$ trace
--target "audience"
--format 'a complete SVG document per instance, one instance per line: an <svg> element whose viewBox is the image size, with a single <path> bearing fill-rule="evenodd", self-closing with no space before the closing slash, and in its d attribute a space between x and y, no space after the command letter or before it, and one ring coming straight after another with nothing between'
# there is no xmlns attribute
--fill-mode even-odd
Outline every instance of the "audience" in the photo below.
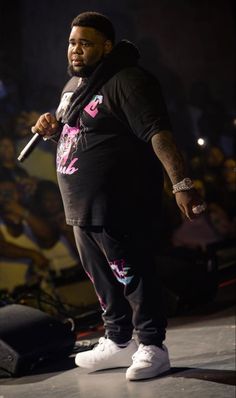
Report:
<svg viewBox="0 0 236 398"><path fill-rule="evenodd" d="M30 201L32 196L37 185L37 179L30 176L26 170L19 165L19 161L17 164L17 157L14 142L12 138L8 136L4 135L0 137L0 180L2 179L16 182L20 191L22 201L27 205Z"/></svg>
<svg viewBox="0 0 236 398"><path fill-rule="evenodd" d="M224 205L227 212L227 213L233 222L236 223L236 160L232 158L227 158L224 160L222 173L223 183L223 197L222 202Z"/></svg>
<svg viewBox="0 0 236 398"><path fill-rule="evenodd" d="M0 181L0 288L6 288L11 290L19 284L28 283L40 279L42 269L46 271L49 266L49 260L42 254L42 249L51 246L55 239L51 228L40 218L22 204L20 198L16 183L2 178Z"/></svg>
<svg viewBox="0 0 236 398"><path fill-rule="evenodd" d="M228 238L231 238L233 233L233 226L228 217L227 213L220 205L215 202L208 202L208 212L201 215L193 222L182 217L182 222L174 231L172 237L172 242L174 247L184 247L194 249L200 249L205 251L209 245L220 242ZM194 185L203 198L204 200L206 197L206 189L202 180L195 180Z"/></svg>
<svg viewBox="0 0 236 398"><path fill-rule="evenodd" d="M62 201L58 187L53 181L41 180L38 184L33 200L34 211L39 217L50 225L50 227L54 232L56 238L53 246L43 251L47 258L50 258L50 268L59 276L62 274L66 275L73 269L81 273L81 265L73 234L72 227L66 224Z"/></svg>
<svg viewBox="0 0 236 398"><path fill-rule="evenodd" d="M40 180L43 179L48 179L52 181L56 182L55 155L56 149L56 145L51 143L50 145L42 139L37 145L34 149L34 153L33 156L29 156L22 164L24 168L30 176L35 176L33 177ZM13 131L17 154L18 156L22 150L27 144L32 137L31 127L34 125L39 116L38 113L33 111L29 112L24 111L19 114L19 116L15 119L15 123Z"/></svg>

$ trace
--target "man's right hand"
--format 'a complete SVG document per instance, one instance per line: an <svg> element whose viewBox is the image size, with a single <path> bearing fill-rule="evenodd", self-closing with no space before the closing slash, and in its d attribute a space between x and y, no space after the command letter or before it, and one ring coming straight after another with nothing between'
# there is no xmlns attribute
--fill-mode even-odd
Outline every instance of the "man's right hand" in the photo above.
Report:
<svg viewBox="0 0 236 398"><path fill-rule="evenodd" d="M49 137L57 133L59 126L59 124L56 118L53 114L47 113L43 114L38 118L38 119L36 123L31 129L32 133L37 133L43 136L48 137Z"/></svg>

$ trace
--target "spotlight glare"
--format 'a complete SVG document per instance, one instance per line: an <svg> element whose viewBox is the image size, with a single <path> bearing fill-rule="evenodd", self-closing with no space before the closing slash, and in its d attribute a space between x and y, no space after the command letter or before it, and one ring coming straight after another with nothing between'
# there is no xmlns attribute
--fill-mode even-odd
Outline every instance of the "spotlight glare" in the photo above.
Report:
<svg viewBox="0 0 236 398"><path fill-rule="evenodd" d="M206 143L204 138L198 138L197 142L199 146L204 146Z"/></svg>

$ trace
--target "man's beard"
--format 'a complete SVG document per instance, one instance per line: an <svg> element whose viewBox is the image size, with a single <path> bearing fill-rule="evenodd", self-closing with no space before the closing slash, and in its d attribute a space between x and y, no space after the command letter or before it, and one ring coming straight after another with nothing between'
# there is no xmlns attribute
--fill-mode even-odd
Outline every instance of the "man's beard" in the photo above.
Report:
<svg viewBox="0 0 236 398"><path fill-rule="evenodd" d="M91 65L86 65L80 68L81 69L77 71L71 66L73 65L68 65L67 71L70 77L76 76L79 77L85 78L90 76L94 71L96 69L98 65L101 61L100 61L95 64Z"/></svg>

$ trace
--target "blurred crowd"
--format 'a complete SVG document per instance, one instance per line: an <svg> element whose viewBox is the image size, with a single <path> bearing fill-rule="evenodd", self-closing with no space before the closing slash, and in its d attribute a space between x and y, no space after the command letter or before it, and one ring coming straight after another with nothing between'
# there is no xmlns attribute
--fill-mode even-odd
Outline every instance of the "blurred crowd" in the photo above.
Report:
<svg viewBox="0 0 236 398"><path fill-rule="evenodd" d="M164 218L169 221L164 223L165 229L163 245L168 249L171 247L185 247L189 249L199 249L206 251L210 245L235 239L236 227L236 160L232 157L226 157L221 148L212 146L205 149L200 150L189 159L189 173L193 179L195 187L204 200L207 204L207 212L200 216L193 222L183 218L180 212L176 212L176 206L172 192L172 188L168 180L165 180L164 202Z"/></svg>
<svg viewBox="0 0 236 398"><path fill-rule="evenodd" d="M43 279L51 278L78 278L83 274L74 239L72 228L66 224L61 197L56 181L40 176L40 169L47 175L48 167L54 167L55 147L49 154L41 149L39 155L41 159L38 165L38 176L30 173L31 166L26 167L17 160L21 146L31 138L30 127L38 115L34 112L28 113L24 112L17 121L17 127L14 131L14 135L2 133L0 137L0 290L12 291L19 286L40 284ZM19 126L23 127L18 133ZM48 157L52 160L48 163Z"/></svg>
<svg viewBox="0 0 236 398"><path fill-rule="evenodd" d="M71 226L66 225L62 202L56 181L55 170L55 144L42 141L29 160L21 164L17 160L20 151L31 137L30 129L39 116L36 111L22 112L12 115L11 107L7 108L7 101L0 88L0 101L4 107L4 113L0 112L0 291L14 291L18 286L36 284L48 277L66 279L71 274L73 279L82 278L83 273L79 257L76 248ZM235 199L236 191L236 161L231 146L226 152L220 140L220 133L217 131L217 141L210 140L201 146L195 145L188 151L183 152L189 168L189 174L194 180L195 186L207 204L208 211L193 222L183 218L177 207L169 179L165 178L165 187L163 197L163 226L161 234L161 243L157 250L166 253L172 252L177 248L205 251L213 245L228 242L234 242L236 229ZM195 119L197 114L201 123L194 125L202 128L207 136L207 124L212 118L207 118L197 102L192 101L190 110ZM193 135L193 140L200 136L196 129ZM6 118L7 111L10 117Z"/></svg>

